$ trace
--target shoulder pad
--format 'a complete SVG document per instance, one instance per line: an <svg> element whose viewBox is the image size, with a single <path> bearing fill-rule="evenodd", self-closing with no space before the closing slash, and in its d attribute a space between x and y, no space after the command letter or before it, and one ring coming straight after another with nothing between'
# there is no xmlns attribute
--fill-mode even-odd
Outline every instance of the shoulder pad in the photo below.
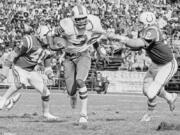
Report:
<svg viewBox="0 0 180 135"><path fill-rule="evenodd" d="M73 22L71 18L65 18L60 21L60 26L65 30L69 28L69 26L72 26Z"/></svg>
<svg viewBox="0 0 180 135"><path fill-rule="evenodd" d="M149 40L153 41L157 41L155 40L159 39L159 34L158 30L152 27L145 29L143 32L142 38L146 39L144 40L148 40L151 41Z"/></svg>
<svg viewBox="0 0 180 135"><path fill-rule="evenodd" d="M88 15L88 19L89 23L87 26L87 29L91 29L89 28L91 27L92 31L95 31L104 32L103 27L102 29L101 21L99 17L94 15ZM91 26L89 25L93 25Z"/></svg>
<svg viewBox="0 0 180 135"><path fill-rule="evenodd" d="M33 46L33 40L31 36L27 35L28 36L24 36L22 40L22 44L21 42L22 45L20 45L24 47L28 49L27 50L28 53Z"/></svg>
<svg viewBox="0 0 180 135"><path fill-rule="evenodd" d="M74 32L74 26L73 22L71 18L65 18L61 20L59 25L58 28L61 33L58 34L67 34L72 33L73 30Z"/></svg>

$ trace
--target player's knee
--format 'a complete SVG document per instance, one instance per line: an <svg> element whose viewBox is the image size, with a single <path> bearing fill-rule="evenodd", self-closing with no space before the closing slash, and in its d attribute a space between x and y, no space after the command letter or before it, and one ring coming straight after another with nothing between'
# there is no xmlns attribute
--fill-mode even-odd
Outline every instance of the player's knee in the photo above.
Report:
<svg viewBox="0 0 180 135"><path fill-rule="evenodd" d="M85 82L83 80L79 79L77 79L76 82L78 87L81 88L85 87Z"/></svg>
<svg viewBox="0 0 180 135"><path fill-rule="evenodd" d="M41 96L42 101L47 102L50 100L50 95L46 95L48 96Z"/></svg>
<svg viewBox="0 0 180 135"><path fill-rule="evenodd" d="M49 89L45 86L43 89L42 96L46 96L51 94L50 93Z"/></svg>
<svg viewBox="0 0 180 135"><path fill-rule="evenodd" d="M88 98L88 92L86 87L83 87L79 89L79 97L82 101L83 100Z"/></svg>
<svg viewBox="0 0 180 135"><path fill-rule="evenodd" d="M69 96L74 96L75 95L77 91L77 87L75 83L71 86L73 87L68 87L67 85L67 92Z"/></svg>
<svg viewBox="0 0 180 135"><path fill-rule="evenodd" d="M160 83L154 82L152 83L147 87L144 88L143 93L149 98L147 99L151 99L150 100L155 98L159 92L162 86Z"/></svg>
<svg viewBox="0 0 180 135"><path fill-rule="evenodd" d="M76 90L71 90L73 91L68 91L68 95L70 96L74 96L76 94Z"/></svg>
<svg viewBox="0 0 180 135"><path fill-rule="evenodd" d="M16 83L15 84L16 88L19 89L23 88L24 86L22 83L18 82Z"/></svg>
<svg viewBox="0 0 180 135"><path fill-rule="evenodd" d="M145 94L149 100L154 100L152 99L156 98L156 94L153 92L149 91L145 93Z"/></svg>

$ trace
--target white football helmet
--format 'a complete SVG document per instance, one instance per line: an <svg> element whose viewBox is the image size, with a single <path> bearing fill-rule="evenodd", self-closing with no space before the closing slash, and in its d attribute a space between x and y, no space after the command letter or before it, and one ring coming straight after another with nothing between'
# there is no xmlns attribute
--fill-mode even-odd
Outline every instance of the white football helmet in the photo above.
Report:
<svg viewBox="0 0 180 135"><path fill-rule="evenodd" d="M88 13L86 7L85 7L82 5L78 5L72 8L72 18L74 22L74 23L78 29L84 29L85 28L87 23L87 19Z"/></svg>
<svg viewBox="0 0 180 135"><path fill-rule="evenodd" d="M48 32L50 32L50 28L48 26L42 25L43 26L39 26L39 28L37 30L37 36L42 43L43 45L47 45L48 44L47 37Z"/></svg>
<svg viewBox="0 0 180 135"><path fill-rule="evenodd" d="M145 12L141 13L139 17L139 21L144 24L145 28L146 27L148 26L156 23L156 17L154 13L150 12Z"/></svg>

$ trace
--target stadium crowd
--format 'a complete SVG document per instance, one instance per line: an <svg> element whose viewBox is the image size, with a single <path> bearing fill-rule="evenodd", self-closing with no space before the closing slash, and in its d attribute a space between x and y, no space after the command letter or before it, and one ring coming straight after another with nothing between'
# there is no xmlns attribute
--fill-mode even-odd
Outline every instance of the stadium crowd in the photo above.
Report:
<svg viewBox="0 0 180 135"><path fill-rule="evenodd" d="M180 33L177 29L180 22L180 9L179 2L169 4L165 1L159 0L158 1L154 0L150 1L142 0L123 0L116 2L109 0L82 0L82 2L87 8L90 13L99 16L104 29L114 32L116 34L127 35L130 37L138 37L138 24L138 16L141 12L146 11L150 11L156 14L158 20L159 26L163 29L165 34L164 36L168 43L173 47L172 42L180 40ZM51 28L57 26L60 20L71 15L71 9L75 4L77 0L73 0L47 1L40 2L34 1L14 1L0 1L0 45L1 55L6 52L13 50L14 46L20 45L20 41L24 34L36 34L36 31L39 25L47 25ZM131 51L124 46L120 48L116 45L120 43L112 39L103 39L101 42L104 46L108 52L109 56L113 56L118 54L122 58L124 58L121 67L118 68L121 69L134 70L138 68L142 70L147 68L150 62L144 51ZM55 68L58 62L59 61L55 57L52 64Z"/></svg>

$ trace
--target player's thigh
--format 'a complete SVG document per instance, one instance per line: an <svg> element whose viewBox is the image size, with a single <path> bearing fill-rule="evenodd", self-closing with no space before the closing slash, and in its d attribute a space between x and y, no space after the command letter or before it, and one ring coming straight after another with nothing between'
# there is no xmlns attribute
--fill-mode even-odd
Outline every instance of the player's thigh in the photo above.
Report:
<svg viewBox="0 0 180 135"><path fill-rule="evenodd" d="M29 84L28 80L29 76L29 72L17 66L13 66L12 70L14 82L17 88L21 87L21 85L28 86Z"/></svg>
<svg viewBox="0 0 180 135"><path fill-rule="evenodd" d="M173 59L173 60L164 66L160 68L155 78L155 80L158 84L163 85L165 85L173 76L177 71L177 63L175 59Z"/></svg>
<svg viewBox="0 0 180 135"><path fill-rule="evenodd" d="M33 86L36 90L42 94L43 92L44 86L45 84L43 78L40 74L40 73L33 71L35 72L30 72L29 78L29 82L31 86Z"/></svg>
<svg viewBox="0 0 180 135"><path fill-rule="evenodd" d="M72 90L73 86L75 82L75 74L76 70L75 72L76 68L74 62L73 62L69 60L65 60L63 63L64 67L64 75L66 86L68 90L68 91Z"/></svg>
<svg viewBox="0 0 180 135"><path fill-rule="evenodd" d="M149 67L148 71L147 71L143 81L143 89L145 92L152 83L153 83L154 79L156 76L158 72L158 68L156 64L152 63Z"/></svg>
<svg viewBox="0 0 180 135"><path fill-rule="evenodd" d="M91 60L90 56L88 56L84 55L86 56L81 56L78 62L77 63L77 70L76 68L77 71L76 80L80 79L81 80L85 81L88 75L89 71L91 67Z"/></svg>

